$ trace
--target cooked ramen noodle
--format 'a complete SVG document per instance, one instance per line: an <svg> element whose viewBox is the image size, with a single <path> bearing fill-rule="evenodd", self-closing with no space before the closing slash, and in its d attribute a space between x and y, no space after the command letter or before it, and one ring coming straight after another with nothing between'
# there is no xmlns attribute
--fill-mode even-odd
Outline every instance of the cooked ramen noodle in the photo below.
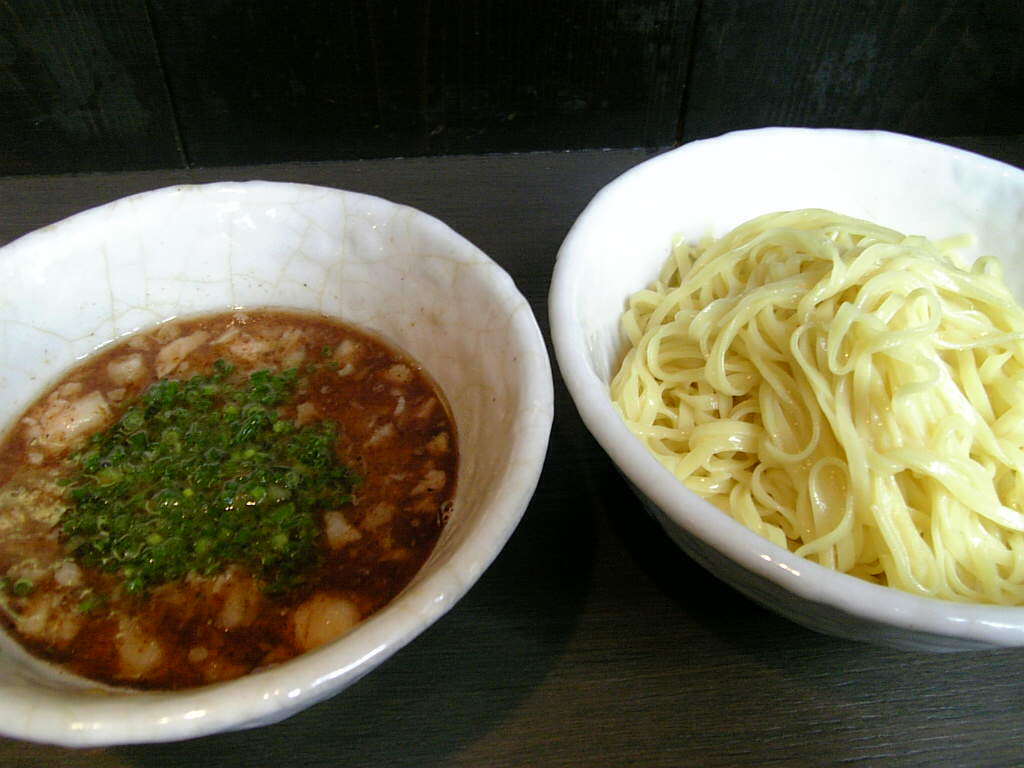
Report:
<svg viewBox="0 0 1024 768"><path fill-rule="evenodd" d="M678 237L655 283L631 296L622 323L630 347L611 384L611 397L629 428L683 484L762 536L824 566L926 597L1004 604L1024 604L1024 312L1009 292L996 259L982 258L969 265L957 254L963 240L935 242L823 210L801 210L760 216L719 238L692 245Z"/></svg>
<svg viewBox="0 0 1024 768"><path fill-rule="evenodd" d="M286 660L340 637L396 596L410 581L433 549L452 504L457 468L456 430L440 391L414 360L377 338L326 317L262 309L169 322L110 346L71 371L23 414L0 447L0 620L30 652L101 682L145 688L180 688L230 679Z"/></svg>

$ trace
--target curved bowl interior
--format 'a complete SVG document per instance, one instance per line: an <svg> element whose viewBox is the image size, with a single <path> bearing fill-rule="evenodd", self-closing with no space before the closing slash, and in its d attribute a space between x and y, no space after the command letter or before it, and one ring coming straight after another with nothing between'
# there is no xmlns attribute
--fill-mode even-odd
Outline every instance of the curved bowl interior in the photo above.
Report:
<svg viewBox="0 0 1024 768"><path fill-rule="evenodd" d="M434 553L401 596L343 638L285 664L226 683L177 693L104 691L26 658L8 638L0 655L0 732L17 737L75 745L171 740L274 722L334 693L375 667L451 608L493 560L515 528L535 488L545 454L552 417L552 384L547 354L533 314L507 274L469 242L427 214L366 195L298 184L247 182L167 188L112 202L28 235L0 250L0 384L6 396L0 406L0 425L9 425L42 390L76 360L114 339L171 317L239 307L275 306L322 312L372 331L407 351L434 377L450 403L457 427L461 460L454 509Z"/></svg>
<svg viewBox="0 0 1024 768"><path fill-rule="evenodd" d="M739 132L687 145L644 162L605 187L580 215L559 252L548 302L555 354L570 393L586 424L673 538L693 557L727 582L779 613L823 632L901 647L940 650L1024 644L1024 608L968 605L916 597L833 572L770 544L681 486L628 431L609 403L608 384L627 347L618 322L629 294L652 282L669 251L672 236L680 232L693 241L706 234L719 236L744 221L767 212L803 208L825 208L933 239L967 233L976 238L966 256L995 255L1003 263L1007 279L1018 300L1024 291L1024 172L996 161L934 143L891 133L841 130L775 128Z"/></svg>

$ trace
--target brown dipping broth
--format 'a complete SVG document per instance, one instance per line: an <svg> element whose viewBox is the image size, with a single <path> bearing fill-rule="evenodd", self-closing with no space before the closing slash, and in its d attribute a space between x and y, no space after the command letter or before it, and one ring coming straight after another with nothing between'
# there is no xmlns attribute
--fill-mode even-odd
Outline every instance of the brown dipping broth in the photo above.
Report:
<svg viewBox="0 0 1024 768"><path fill-rule="evenodd" d="M118 342L76 367L26 411L0 445L0 577L29 579L35 586L27 597L6 596L0 620L30 652L96 681L142 688L177 689L230 679L285 660L330 641L388 603L407 585L433 550L451 505L457 473L456 429L440 391L417 364L376 337L325 317L277 309L228 313L168 323ZM113 424L130 401L160 377L183 379L208 371L221 358L243 372L284 369L321 361L279 412L297 424L326 418L336 423L338 459L363 476L350 506L320 513L319 562L306 574L304 583L283 594L271 594L237 565L216 576L195 576L156 588L143 598L124 595L117 577L74 562L65 552L58 523L66 501L56 481L64 461L88 436ZM80 612L82 595L104 595L102 608Z"/></svg>

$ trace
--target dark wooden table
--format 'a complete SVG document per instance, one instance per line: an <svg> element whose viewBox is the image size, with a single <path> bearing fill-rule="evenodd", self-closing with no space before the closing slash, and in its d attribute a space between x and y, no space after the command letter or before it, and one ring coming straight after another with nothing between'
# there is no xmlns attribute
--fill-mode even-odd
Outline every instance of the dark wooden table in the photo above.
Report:
<svg viewBox="0 0 1024 768"><path fill-rule="evenodd" d="M644 512L585 429L556 373L556 415L546 468L527 514L503 553L461 603L413 643L349 690L276 726L182 742L77 751L0 739L0 766L195 768L234 766L578 766L1019 765L1024 764L1024 649L935 656L906 653L815 635L758 607L705 573L672 545ZM261 178L322 184L376 194L420 208L448 222L505 267L531 303L546 334L546 293L557 249L576 215L601 186L648 155L640 150L261 166L225 169L0 179L0 243L76 211L137 191L188 181ZM1024 165L1024 140L1013 137L956 142Z"/></svg>

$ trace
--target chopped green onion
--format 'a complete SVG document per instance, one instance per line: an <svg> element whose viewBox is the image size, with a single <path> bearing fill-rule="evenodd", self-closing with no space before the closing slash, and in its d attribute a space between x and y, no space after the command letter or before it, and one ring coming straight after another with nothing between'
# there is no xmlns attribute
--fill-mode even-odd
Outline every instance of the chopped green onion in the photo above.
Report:
<svg viewBox="0 0 1024 768"><path fill-rule="evenodd" d="M211 373L182 381L161 380L148 387L111 428L95 436L70 460L69 507L60 520L66 550L82 563L121 575L125 591L139 595L153 586L184 577L190 572L215 574L234 562L247 567L271 589L284 589L301 581L301 572L314 563L318 513L347 503L358 476L338 461L333 424L323 421L298 428L277 413L294 395L300 377L294 368L278 374L263 370L242 378L231 365L217 360Z"/></svg>

